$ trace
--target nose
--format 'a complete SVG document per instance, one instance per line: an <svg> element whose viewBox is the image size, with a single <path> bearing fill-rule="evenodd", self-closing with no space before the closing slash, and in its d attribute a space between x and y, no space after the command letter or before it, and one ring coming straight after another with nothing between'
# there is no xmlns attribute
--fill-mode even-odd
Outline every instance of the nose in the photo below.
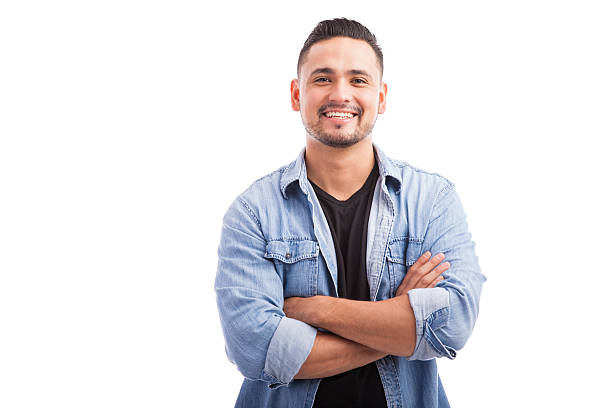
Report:
<svg viewBox="0 0 612 408"><path fill-rule="evenodd" d="M350 84L343 80L337 80L333 85L331 89L329 96L329 102L332 103L342 104L351 100L350 88Z"/></svg>

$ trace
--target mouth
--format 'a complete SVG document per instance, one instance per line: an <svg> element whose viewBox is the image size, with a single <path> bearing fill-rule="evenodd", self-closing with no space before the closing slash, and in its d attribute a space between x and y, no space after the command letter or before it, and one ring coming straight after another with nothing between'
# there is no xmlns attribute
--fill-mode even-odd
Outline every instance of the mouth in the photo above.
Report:
<svg viewBox="0 0 612 408"><path fill-rule="evenodd" d="M322 115L325 118L330 120L334 122L339 122L341 123L350 121L359 115L355 112L350 111L328 110L330 111L323 112Z"/></svg>

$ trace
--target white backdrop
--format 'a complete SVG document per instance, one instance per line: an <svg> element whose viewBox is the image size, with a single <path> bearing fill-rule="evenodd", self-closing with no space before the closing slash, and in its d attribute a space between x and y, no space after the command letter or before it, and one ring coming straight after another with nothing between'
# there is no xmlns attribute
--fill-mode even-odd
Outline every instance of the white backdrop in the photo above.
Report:
<svg viewBox="0 0 612 408"><path fill-rule="evenodd" d="M480 318L469 342L454 361L439 361L440 373L453 407L603 406L607 386L610 267L610 149L607 142L612 136L612 12L608 1L449 1L396 3L311 1L300 3L219 2L215 7L196 1L39 1L1 2L0 16L0 407L233 407L242 379L226 358L213 289L222 216L232 200L253 181L294 159L306 140L299 114L290 110L289 87L302 43L319 20L343 16L359 20L375 33L383 47L389 110L378 118L373 139L391 156L443 175L455 183L466 210L482 268L488 280L483 289Z"/></svg>

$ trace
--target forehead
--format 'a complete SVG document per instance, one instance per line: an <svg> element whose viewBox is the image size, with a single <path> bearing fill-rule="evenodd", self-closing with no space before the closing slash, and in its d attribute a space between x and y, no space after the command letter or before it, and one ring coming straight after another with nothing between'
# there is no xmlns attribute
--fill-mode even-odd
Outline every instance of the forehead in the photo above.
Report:
<svg viewBox="0 0 612 408"><path fill-rule="evenodd" d="M341 72L345 72L352 69L357 69L364 70L374 77L380 74L376 54L370 45L366 41L345 37L336 37L315 43L308 51L305 59L301 68L301 75L308 75L317 68L328 67Z"/></svg>

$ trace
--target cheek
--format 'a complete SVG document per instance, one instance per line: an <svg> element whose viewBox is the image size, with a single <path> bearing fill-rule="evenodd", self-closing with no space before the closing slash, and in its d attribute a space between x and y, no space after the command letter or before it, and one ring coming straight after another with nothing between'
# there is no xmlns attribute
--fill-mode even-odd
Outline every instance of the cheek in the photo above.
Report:
<svg viewBox="0 0 612 408"><path fill-rule="evenodd" d="M362 94L360 98L356 101L363 109L365 114L375 114L378 110L379 104L378 93L372 92L368 92L363 94Z"/></svg>
<svg viewBox="0 0 612 408"><path fill-rule="evenodd" d="M364 111L362 117L363 119L368 121L369 122L373 120L376 116L378 113L378 107L376 106L367 106L369 107L364 107Z"/></svg>
<svg viewBox="0 0 612 408"><path fill-rule="evenodd" d="M302 108L307 116L314 117L318 116L318 109L322 106L316 99L311 97L312 98L309 98L303 99L302 104Z"/></svg>

